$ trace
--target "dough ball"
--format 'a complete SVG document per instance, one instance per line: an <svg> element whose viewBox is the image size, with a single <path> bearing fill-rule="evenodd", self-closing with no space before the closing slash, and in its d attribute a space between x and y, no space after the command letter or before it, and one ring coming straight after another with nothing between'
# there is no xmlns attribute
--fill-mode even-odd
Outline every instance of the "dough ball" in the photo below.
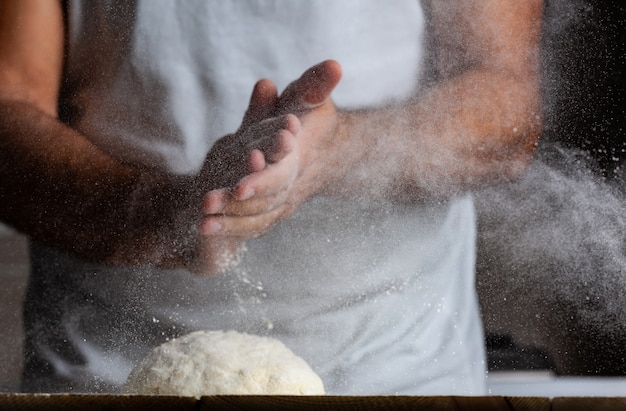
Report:
<svg viewBox="0 0 626 411"><path fill-rule="evenodd" d="M321 379L304 360L296 355L278 340L230 331L197 331L165 343L155 348L130 374L123 389L125 393L191 396L199 397L205 395L324 395L324 388Z"/></svg>

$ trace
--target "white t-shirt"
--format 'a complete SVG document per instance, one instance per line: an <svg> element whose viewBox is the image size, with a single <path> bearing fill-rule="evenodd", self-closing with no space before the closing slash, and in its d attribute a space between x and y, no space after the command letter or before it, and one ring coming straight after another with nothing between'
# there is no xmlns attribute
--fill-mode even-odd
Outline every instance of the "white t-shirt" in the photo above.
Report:
<svg viewBox="0 0 626 411"><path fill-rule="evenodd" d="M470 196L433 204L403 205L358 202L318 197L262 237L251 242L240 266L215 278L198 278L185 271L165 271L148 268L113 268L84 263L35 243L33 250L34 270L26 317L28 354L47 362L65 382L47 386L76 391L110 391L121 385L133 366L153 347L166 339L197 329L230 329L277 338L306 360L322 378L328 394L484 394L485 376L483 337L474 285L475 220ZM196 1L140 0L133 2L69 2L67 72L64 95L73 115L70 123L102 149L123 160L182 174L197 171L212 143L238 128L255 81L270 77L281 90L311 65L332 57L342 64L344 75L332 98L339 107L371 107L411 97L418 89L422 61L424 16L417 0L330 0ZM37 284L46 281L50 300L35 299ZM55 306L46 319L27 314L30 303L32 313L44 311L44 305ZM53 339L45 329L58 325Z"/></svg>

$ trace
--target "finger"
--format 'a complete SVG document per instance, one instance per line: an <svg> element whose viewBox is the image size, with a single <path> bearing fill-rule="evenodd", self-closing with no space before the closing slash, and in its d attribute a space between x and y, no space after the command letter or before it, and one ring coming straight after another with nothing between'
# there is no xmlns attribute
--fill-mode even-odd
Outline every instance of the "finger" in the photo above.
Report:
<svg viewBox="0 0 626 411"><path fill-rule="evenodd" d="M217 214L222 213L231 196L230 189L226 188L219 188L221 189L210 190L204 197L202 203L202 212L205 214Z"/></svg>
<svg viewBox="0 0 626 411"><path fill-rule="evenodd" d="M293 151L296 145L295 138L295 134L287 131L288 130L283 130L277 134L277 135L272 141L270 145L265 149L265 155L269 163L273 164L278 162L283 159Z"/></svg>
<svg viewBox="0 0 626 411"><path fill-rule="evenodd" d="M293 184L298 174L297 161L290 161L286 159L280 162L268 165L262 171L251 174L243 178L232 190L232 198L237 201L244 201L256 197L271 196L287 189Z"/></svg>
<svg viewBox="0 0 626 411"><path fill-rule="evenodd" d="M204 215L226 215L241 216L258 214L262 214L270 211L287 202L289 193L288 188L295 178L288 179L272 170L268 170L272 173L264 173L259 176L260 181L252 180L250 185L246 184L239 186L234 190L223 188L209 191L203 198L201 208Z"/></svg>
<svg viewBox="0 0 626 411"><path fill-rule="evenodd" d="M218 215L229 217L242 217L266 214L282 207L289 203L290 198L290 194L288 190L283 190L273 195L265 196L258 195L243 201L233 199L226 203L222 211Z"/></svg>
<svg viewBox="0 0 626 411"><path fill-rule="evenodd" d="M260 150L265 157L265 160L274 163L279 161L291 152L295 146L295 135L300 131L300 121L293 113L279 117L265 120L250 127L243 134L241 138L247 140L246 149L254 151L256 149Z"/></svg>
<svg viewBox="0 0 626 411"><path fill-rule="evenodd" d="M327 60L308 69L300 78L288 85L279 98L277 104L279 108L279 113L295 112L304 111L311 109L323 104L329 97L341 78L342 72L340 64L333 60Z"/></svg>
<svg viewBox="0 0 626 411"><path fill-rule="evenodd" d="M245 175L262 170L268 162L277 162L289 154L294 149L293 135L289 135L299 131L300 122L293 114L270 118L256 123L244 130L238 131L235 135L229 136L228 140L220 141L214 145L211 152L215 160L214 174L218 176L220 184L210 188L232 187Z"/></svg>
<svg viewBox="0 0 626 411"><path fill-rule="evenodd" d="M261 150L253 149L249 155L247 161L247 169L248 173L253 173L258 172L264 169L266 165L266 161L265 156Z"/></svg>
<svg viewBox="0 0 626 411"><path fill-rule="evenodd" d="M262 153L267 163L271 164L279 162L290 154L295 149L296 141L295 133L292 133L286 130L280 130L271 138L267 138L263 141L259 143L260 147L259 149Z"/></svg>
<svg viewBox="0 0 626 411"><path fill-rule="evenodd" d="M262 79L255 84L246 113L242 122L242 128L250 127L250 125L272 116L273 111L278 100L276 85L271 81L267 79Z"/></svg>
<svg viewBox="0 0 626 411"><path fill-rule="evenodd" d="M225 189L213 190L206 194L202 203L202 211L205 216L215 215L232 216L249 216L266 213L280 207L289 202L290 193L289 188L290 183L283 181L281 186L275 183L269 184L265 187L260 185L248 192L244 191L234 194L231 190ZM242 198L236 198L236 195Z"/></svg>
<svg viewBox="0 0 626 411"><path fill-rule="evenodd" d="M256 238L266 233L270 228L290 215L292 208L289 204L285 204L280 207L262 214L258 214L247 216L212 215L203 217L198 226L198 230L201 235L212 237L216 239L223 238L225 239L230 238L239 241L243 241Z"/></svg>

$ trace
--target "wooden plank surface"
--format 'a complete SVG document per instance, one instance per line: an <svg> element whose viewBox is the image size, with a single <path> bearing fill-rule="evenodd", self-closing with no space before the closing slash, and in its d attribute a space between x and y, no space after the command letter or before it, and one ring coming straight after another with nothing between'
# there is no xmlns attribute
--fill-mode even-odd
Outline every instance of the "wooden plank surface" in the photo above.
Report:
<svg viewBox="0 0 626 411"><path fill-rule="evenodd" d="M512 410L517 411L551 411L551 399L544 397L505 397L510 406Z"/></svg>
<svg viewBox="0 0 626 411"><path fill-rule="evenodd" d="M112 411L116 410L125 411L145 410L156 411L195 411L198 403L197 398L167 396L143 396L72 394L0 394L0 410L23 411L75 411L79 410L94 411Z"/></svg>
<svg viewBox="0 0 626 411"><path fill-rule="evenodd" d="M446 396L434 397L400 396L329 396L309 397L287 396L217 396L201 398L202 410L249 410L274 411L278 410L293 411L312 411L316 410L343 411L350 410L381 411L394 410L419 411L423 410L436 411L550 411L550 400L546 398L513 398L492 396L486 397L450 397Z"/></svg>
<svg viewBox="0 0 626 411"><path fill-rule="evenodd" d="M189 397L125 395L57 394L8 394L0 394L0 410L29 411L41 410L54 411L84 410L91 411L138 410L162 411L237 410L265 410L270 411L287 410L310 411L315 410L344 411L348 410L385 411L392 410L423 411L568 411L597 410L601 411L626 410L626 398L556 398L552 400L548 398L502 397L444 397L380 396L209 396L198 399Z"/></svg>
<svg viewBox="0 0 626 411"><path fill-rule="evenodd" d="M201 398L202 406L201 410L230 410L289 411L315 411L319 410L332 411L360 410L369 411L382 410L420 410L455 411L459 410L451 397L421 397L387 396L320 396L316 397L294 396L216 396Z"/></svg>
<svg viewBox="0 0 626 411"><path fill-rule="evenodd" d="M626 411L626 398L617 398L591 397L587 398L583 397L579 398L567 397L562 398L554 398L552 401L552 410L557 411Z"/></svg>

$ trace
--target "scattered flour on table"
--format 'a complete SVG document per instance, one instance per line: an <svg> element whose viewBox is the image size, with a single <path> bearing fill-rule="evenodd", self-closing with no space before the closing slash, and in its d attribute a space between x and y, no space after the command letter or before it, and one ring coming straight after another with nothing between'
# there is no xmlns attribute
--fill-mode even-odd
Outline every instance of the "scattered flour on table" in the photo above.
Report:
<svg viewBox="0 0 626 411"><path fill-rule="evenodd" d="M131 373L123 389L124 393L193 396L198 397L206 395L321 395L325 393L322 381L304 360L296 355L282 343L276 339L229 331L196 331L165 343L155 348Z"/></svg>

